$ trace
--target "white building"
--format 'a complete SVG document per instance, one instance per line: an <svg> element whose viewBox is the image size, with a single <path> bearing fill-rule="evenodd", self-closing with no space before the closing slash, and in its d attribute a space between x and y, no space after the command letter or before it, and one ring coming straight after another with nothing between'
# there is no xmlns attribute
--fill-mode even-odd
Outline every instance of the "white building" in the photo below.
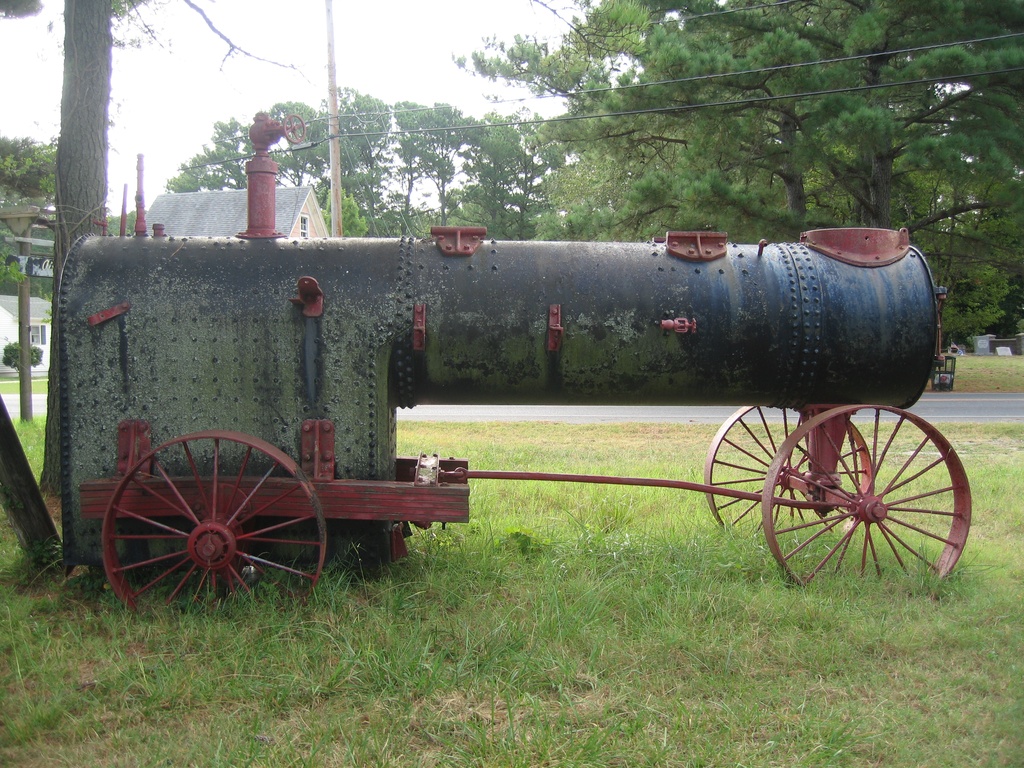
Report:
<svg viewBox="0 0 1024 768"><path fill-rule="evenodd" d="M51 301L33 296L30 302L30 343L43 350L42 363L32 369L32 377L39 377L47 374L50 361L50 331ZM18 296L0 295L0 356L3 348L8 344L19 340L18 321ZM17 372L13 369L0 363L0 376L16 376Z"/></svg>

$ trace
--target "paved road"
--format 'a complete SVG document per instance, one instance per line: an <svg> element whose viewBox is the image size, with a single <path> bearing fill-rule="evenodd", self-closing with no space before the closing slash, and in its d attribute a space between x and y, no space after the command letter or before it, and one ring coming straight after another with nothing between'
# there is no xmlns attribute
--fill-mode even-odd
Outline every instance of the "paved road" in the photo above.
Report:
<svg viewBox="0 0 1024 768"><path fill-rule="evenodd" d="M9 395L5 393L2 398L9 415L13 419L20 418L20 396L16 394ZM32 394L32 400L33 416L43 416L46 412L46 394Z"/></svg>
<svg viewBox="0 0 1024 768"><path fill-rule="evenodd" d="M549 421L569 423L660 422L675 423L721 423L737 409L731 406L692 407L688 406L499 406L464 405L460 406L418 406L412 409L400 409L397 416L401 420L447 421ZM932 423L963 422L1024 421L1024 394L970 394L952 393L926 393L911 410ZM12 419L21 416L18 395L3 395L3 400ZM46 395L33 395L33 415L42 417L46 411Z"/></svg>
<svg viewBox="0 0 1024 768"><path fill-rule="evenodd" d="M673 423L723 423L737 408L732 406L663 406L659 407L637 406L418 406L412 409L400 409L397 416L401 420L445 421L469 422L474 421L548 421L572 423L656 422ZM927 393L910 410L931 422L969 422L1024 421L1024 394L961 394L953 393Z"/></svg>

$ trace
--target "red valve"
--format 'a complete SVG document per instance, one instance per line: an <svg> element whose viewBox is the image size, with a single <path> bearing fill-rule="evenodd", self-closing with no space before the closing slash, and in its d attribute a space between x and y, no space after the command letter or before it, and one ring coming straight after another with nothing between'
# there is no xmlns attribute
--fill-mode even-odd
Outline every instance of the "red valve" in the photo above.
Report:
<svg viewBox="0 0 1024 768"><path fill-rule="evenodd" d="M665 319L660 322L660 329L667 331L673 331L680 334L691 332L696 333L697 327L697 323L696 319L678 318L673 319Z"/></svg>
<svg viewBox="0 0 1024 768"><path fill-rule="evenodd" d="M260 112L255 116L253 125L249 128L249 136L257 153L265 152L272 145L282 138L286 138L290 144L294 144L304 140L306 133L306 127L302 118L297 115L289 115L282 121L272 120L266 112Z"/></svg>

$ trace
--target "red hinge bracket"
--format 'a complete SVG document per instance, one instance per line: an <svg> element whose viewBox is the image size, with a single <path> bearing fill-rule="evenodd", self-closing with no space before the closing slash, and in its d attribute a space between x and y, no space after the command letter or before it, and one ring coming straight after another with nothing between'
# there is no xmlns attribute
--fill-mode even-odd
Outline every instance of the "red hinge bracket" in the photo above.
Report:
<svg viewBox="0 0 1024 768"><path fill-rule="evenodd" d="M150 452L152 448L150 438L150 425L148 421L128 419L120 422L118 426L117 470L119 475L123 476L144 456Z"/></svg>
<svg viewBox="0 0 1024 768"><path fill-rule="evenodd" d="M333 423L329 420L306 420L302 423L300 444L301 452L301 468L311 479L319 481L329 481L334 479L335 469L335 431Z"/></svg>
<svg viewBox="0 0 1024 768"><path fill-rule="evenodd" d="M127 300L108 309L102 310L88 317L87 321L90 326L95 326L120 315L127 313L130 309L131 305Z"/></svg>
<svg viewBox="0 0 1024 768"><path fill-rule="evenodd" d="M666 232L666 249L669 254L681 259L696 261L709 261L724 257L727 252L728 234L724 232L704 232L689 231L685 232Z"/></svg>
<svg viewBox="0 0 1024 768"><path fill-rule="evenodd" d="M445 227L437 226L430 229L431 236L435 238L435 242L440 251L446 255L454 255L469 256L474 254L487 233L486 227Z"/></svg>
<svg viewBox="0 0 1024 768"><path fill-rule="evenodd" d="M426 340L426 304L415 304L414 306L412 346L414 351L420 352L425 350Z"/></svg>
<svg viewBox="0 0 1024 768"><path fill-rule="evenodd" d="M559 351L564 333L561 316L561 306L557 304L553 304L549 306L548 318L547 351L552 352Z"/></svg>

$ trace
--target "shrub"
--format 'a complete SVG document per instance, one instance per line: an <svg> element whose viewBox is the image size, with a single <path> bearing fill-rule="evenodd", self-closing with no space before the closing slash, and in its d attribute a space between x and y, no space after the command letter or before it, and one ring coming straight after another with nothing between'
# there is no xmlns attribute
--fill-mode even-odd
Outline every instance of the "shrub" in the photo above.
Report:
<svg viewBox="0 0 1024 768"><path fill-rule="evenodd" d="M2 360L3 364L16 370L20 370L20 346L18 342L8 343L4 348ZM35 367L41 364L43 355L42 349L39 346L31 345L31 367Z"/></svg>

